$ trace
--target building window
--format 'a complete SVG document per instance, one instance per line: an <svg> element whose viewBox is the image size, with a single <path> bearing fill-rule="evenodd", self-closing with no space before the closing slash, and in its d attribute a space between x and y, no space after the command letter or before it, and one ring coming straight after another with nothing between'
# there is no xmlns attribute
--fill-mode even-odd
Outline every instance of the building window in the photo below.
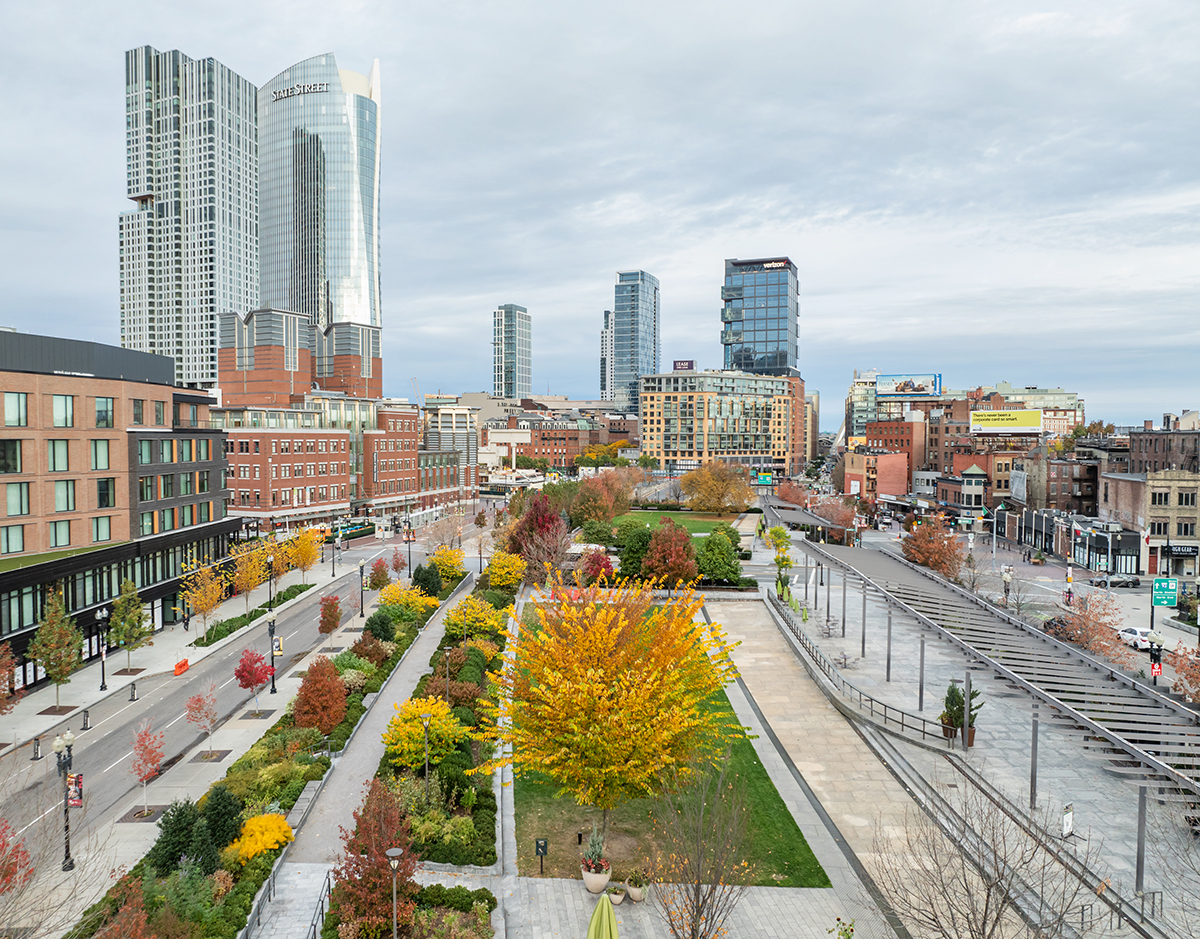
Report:
<svg viewBox="0 0 1200 939"><path fill-rule="evenodd" d="M23 538L23 525L18 525L0 527L0 554L17 553L24 551Z"/></svg>
<svg viewBox="0 0 1200 939"><path fill-rule="evenodd" d="M200 439L196 441L196 461L207 461L211 459L210 450L210 441L207 439Z"/></svg>
<svg viewBox="0 0 1200 939"><path fill-rule="evenodd" d="M154 492L154 476L144 476L139 478L139 501L153 501L155 497Z"/></svg>
<svg viewBox="0 0 1200 939"><path fill-rule="evenodd" d="M70 522L67 520L49 523L50 535L50 547L65 547L70 545Z"/></svg>
<svg viewBox="0 0 1200 939"><path fill-rule="evenodd" d="M164 499L173 498L175 494L175 476L171 474L159 476L159 498Z"/></svg>
<svg viewBox="0 0 1200 939"><path fill-rule="evenodd" d="M1165 491L1159 492L1151 492L1151 505L1160 505L1164 506L1169 505L1169 497L1170 493Z"/></svg>
<svg viewBox="0 0 1200 939"><path fill-rule="evenodd" d="M1149 524L1149 534L1155 536L1167 536L1169 529L1169 523L1166 521L1151 521Z"/></svg>
<svg viewBox="0 0 1200 939"><path fill-rule="evenodd" d="M198 523L204 523L210 521L210 503L206 502L198 503Z"/></svg>
<svg viewBox="0 0 1200 939"><path fill-rule="evenodd" d="M139 528L140 536L148 536L154 534L154 513L151 511L140 513L140 523Z"/></svg>
<svg viewBox="0 0 1200 939"><path fill-rule="evenodd" d="M106 470L110 468L109 463L109 440L93 440L90 442L91 456L91 466L92 470Z"/></svg>
<svg viewBox="0 0 1200 939"><path fill-rule="evenodd" d="M180 475L180 495L185 496L192 495L194 491L194 473L184 473Z"/></svg>
<svg viewBox="0 0 1200 939"><path fill-rule="evenodd" d="M5 392L5 426L14 427L23 427L28 426L27 417L27 393Z"/></svg>
<svg viewBox="0 0 1200 939"><path fill-rule="evenodd" d="M175 512L173 508L159 510L159 531L162 532L173 530L175 527Z"/></svg>
<svg viewBox="0 0 1200 939"><path fill-rule="evenodd" d="M69 470L69 457L68 440L48 440L48 472L64 472Z"/></svg>
<svg viewBox="0 0 1200 939"><path fill-rule="evenodd" d="M152 441L148 440L141 440L138 444L138 460L139 464L149 464L153 461L152 452Z"/></svg>
<svg viewBox="0 0 1200 939"><path fill-rule="evenodd" d="M22 472L22 453L20 440L0 440L0 474L13 474Z"/></svg>
<svg viewBox="0 0 1200 939"><path fill-rule="evenodd" d="M165 401L154 401L155 411L155 424L159 426L164 426L166 413L165 405Z"/></svg>
<svg viewBox="0 0 1200 939"><path fill-rule="evenodd" d="M197 493L206 493L210 491L210 471L201 471L197 473Z"/></svg>
<svg viewBox="0 0 1200 939"><path fill-rule="evenodd" d="M96 480L97 490L97 508L112 508L116 507L116 478L102 478Z"/></svg>
<svg viewBox="0 0 1200 939"><path fill-rule="evenodd" d="M74 427L73 406L73 396L67 395L53 395L53 427Z"/></svg>
<svg viewBox="0 0 1200 939"><path fill-rule="evenodd" d="M140 425L144 423L144 399L132 399L133 417L133 424Z"/></svg>
<svg viewBox="0 0 1200 939"><path fill-rule="evenodd" d="M114 399L111 397L97 397L95 400L96 422L95 426L98 428L113 428L114 424L115 412Z"/></svg>
<svg viewBox="0 0 1200 939"><path fill-rule="evenodd" d="M1196 530L1196 524L1194 520L1192 521L1178 521L1176 527L1176 535L1186 537L1194 537Z"/></svg>
<svg viewBox="0 0 1200 939"><path fill-rule="evenodd" d="M170 463L174 462L173 453L173 440L160 440L160 462L165 463Z"/></svg>
<svg viewBox="0 0 1200 939"><path fill-rule="evenodd" d="M30 515L29 500L30 483L10 483L6 485L7 495L7 516L21 516Z"/></svg>
<svg viewBox="0 0 1200 939"><path fill-rule="evenodd" d="M181 527L191 526L194 522L194 506L189 504L181 507Z"/></svg>
<svg viewBox="0 0 1200 939"><path fill-rule="evenodd" d="M178 462L191 462L193 459L193 441L190 439L183 439L178 441Z"/></svg>
<svg viewBox="0 0 1200 939"><path fill-rule="evenodd" d="M111 516L92 518L92 542L98 542L110 541L111 537Z"/></svg>
<svg viewBox="0 0 1200 939"><path fill-rule="evenodd" d="M1178 492L1178 506L1184 506L1193 507L1197 505L1197 492Z"/></svg>
<svg viewBox="0 0 1200 939"><path fill-rule="evenodd" d="M55 512L75 511L75 480L62 480L54 482L55 490Z"/></svg>

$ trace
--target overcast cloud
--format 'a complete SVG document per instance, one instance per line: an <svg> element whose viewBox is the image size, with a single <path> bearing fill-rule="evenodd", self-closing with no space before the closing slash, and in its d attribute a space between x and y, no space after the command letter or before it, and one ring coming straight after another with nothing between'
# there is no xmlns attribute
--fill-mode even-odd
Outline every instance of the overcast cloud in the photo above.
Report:
<svg viewBox="0 0 1200 939"><path fill-rule="evenodd" d="M382 272L386 393L412 396L414 377L422 392L491 390L491 312L498 303L522 303L534 316L534 390L597 397L600 314L612 305L615 270L643 267L663 283L663 360L693 357L702 368L721 366L719 293L725 257L791 256L801 276L801 367L809 388L823 393L823 428L834 430L853 368L942 373L948 388L993 383L1061 385L1086 396L1089 416L1129 423L1200 404L1200 223L1200 8L1194 2L966 3L378 3L354 2L42 3L5 3L0 48L0 323L26 331L118 342L117 214L125 209L123 51L143 43L219 60L257 85L307 56L333 51L341 67L366 72L380 58L383 92Z"/></svg>

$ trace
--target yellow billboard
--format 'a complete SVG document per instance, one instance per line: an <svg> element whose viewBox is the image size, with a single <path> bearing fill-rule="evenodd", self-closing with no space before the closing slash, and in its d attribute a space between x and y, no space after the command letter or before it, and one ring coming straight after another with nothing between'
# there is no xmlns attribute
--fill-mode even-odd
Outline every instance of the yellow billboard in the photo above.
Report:
<svg viewBox="0 0 1200 939"><path fill-rule="evenodd" d="M1021 410L970 411L970 433L975 434L1006 434L1024 436L1040 435L1043 431L1042 410L1038 409Z"/></svg>

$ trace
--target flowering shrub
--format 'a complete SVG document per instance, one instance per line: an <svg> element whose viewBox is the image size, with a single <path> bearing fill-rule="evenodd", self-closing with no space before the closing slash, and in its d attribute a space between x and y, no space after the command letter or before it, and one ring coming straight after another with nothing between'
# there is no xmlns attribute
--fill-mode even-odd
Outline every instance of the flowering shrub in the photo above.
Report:
<svg viewBox="0 0 1200 939"><path fill-rule="evenodd" d="M429 560L438 570L444 581L463 575L465 571L463 564L464 553L462 549L455 549L444 546L437 549Z"/></svg>
<svg viewBox="0 0 1200 939"><path fill-rule="evenodd" d="M471 638L466 642L467 647L479 649L489 661L498 653L499 647L496 643L480 638Z"/></svg>
<svg viewBox="0 0 1200 939"><path fill-rule="evenodd" d="M502 629L507 617L507 611L496 610L491 604L473 594L466 597L445 616L445 629L448 636L459 638L496 633Z"/></svg>
<svg viewBox="0 0 1200 939"><path fill-rule="evenodd" d="M503 551L496 551L491 557L487 569L490 586L498 590L514 591L523 581L526 570L526 561L519 555Z"/></svg>
<svg viewBox="0 0 1200 939"><path fill-rule="evenodd" d="M412 698L394 705L396 712L382 738L388 755L394 764L411 768L423 765L425 760L425 729L421 714L430 713L428 732L428 751L430 764L438 764L453 752L458 741L468 738L468 732L451 713L450 707L444 699L431 698Z"/></svg>
<svg viewBox="0 0 1200 939"><path fill-rule="evenodd" d="M243 825L241 834L231 847L236 849L240 863L244 865L253 858L266 851L274 849L290 842L294 839L293 833L284 816L279 814L265 814L250 818Z"/></svg>

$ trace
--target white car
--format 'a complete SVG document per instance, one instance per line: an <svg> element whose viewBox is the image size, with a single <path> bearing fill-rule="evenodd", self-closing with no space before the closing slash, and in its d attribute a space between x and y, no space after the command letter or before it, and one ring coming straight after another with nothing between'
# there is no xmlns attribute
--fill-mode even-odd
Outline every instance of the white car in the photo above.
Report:
<svg viewBox="0 0 1200 939"><path fill-rule="evenodd" d="M1139 650L1148 650L1151 644L1148 637L1150 631L1148 627L1126 627L1119 632L1120 639L1127 643L1132 647Z"/></svg>

